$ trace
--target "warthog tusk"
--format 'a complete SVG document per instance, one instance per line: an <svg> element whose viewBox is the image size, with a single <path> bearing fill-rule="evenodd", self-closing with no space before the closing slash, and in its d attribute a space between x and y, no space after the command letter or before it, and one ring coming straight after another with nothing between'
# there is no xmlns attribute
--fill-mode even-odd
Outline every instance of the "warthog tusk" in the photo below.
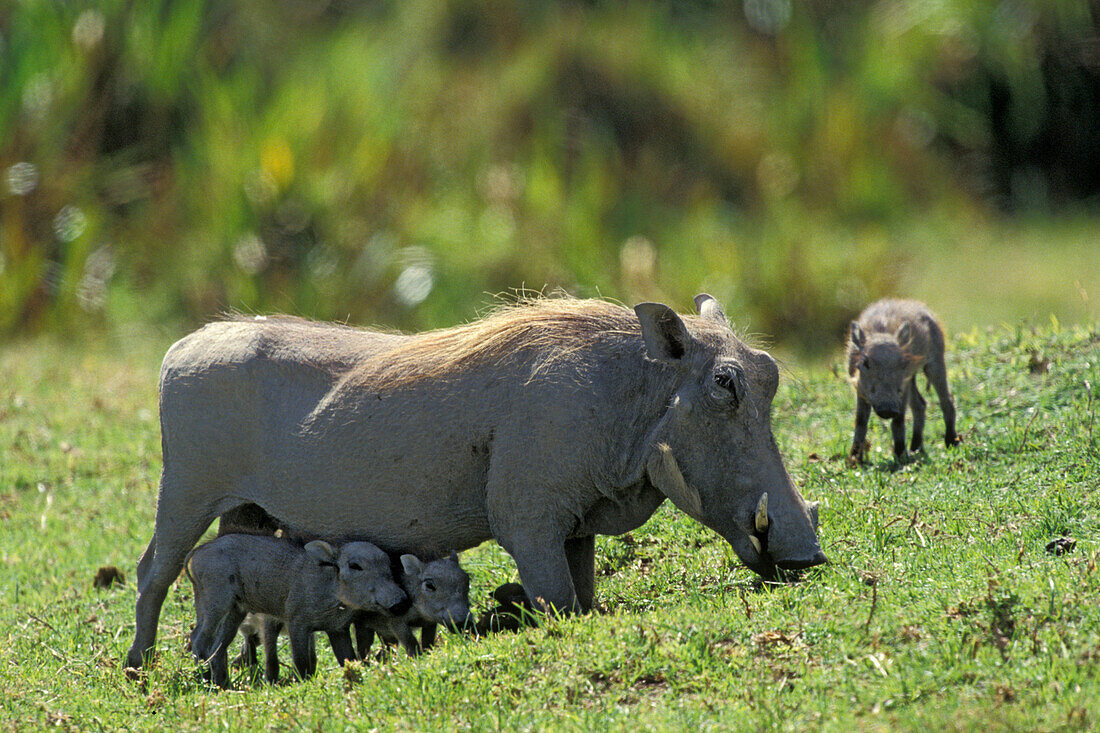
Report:
<svg viewBox="0 0 1100 733"><path fill-rule="evenodd" d="M768 495L765 491L761 497L758 504L755 515L755 527L757 531L761 533L766 532L769 524L768 511Z"/></svg>
<svg viewBox="0 0 1100 733"><path fill-rule="evenodd" d="M701 500L698 492L687 484L682 474L669 446L664 443L658 443L655 450L651 455L648 465L649 476L654 485L671 500L679 508L690 516L701 521L702 513Z"/></svg>
<svg viewBox="0 0 1100 733"><path fill-rule="evenodd" d="M750 541L755 549L759 554L763 554L761 542L755 535L749 535Z"/></svg>

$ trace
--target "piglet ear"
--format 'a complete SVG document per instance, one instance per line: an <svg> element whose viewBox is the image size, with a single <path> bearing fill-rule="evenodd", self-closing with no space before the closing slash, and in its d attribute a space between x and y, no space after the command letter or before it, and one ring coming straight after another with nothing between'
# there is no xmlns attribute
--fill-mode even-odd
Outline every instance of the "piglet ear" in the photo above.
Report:
<svg viewBox="0 0 1100 733"><path fill-rule="evenodd" d="M423 563L416 556L409 554L400 555L400 561L404 570L407 575L414 576L420 575L423 569Z"/></svg>
<svg viewBox="0 0 1100 733"><path fill-rule="evenodd" d="M850 335L851 343L858 349L862 349L865 342L865 334L861 326L857 321L854 320L850 322Z"/></svg>
<svg viewBox="0 0 1100 733"><path fill-rule="evenodd" d="M458 553L454 550L452 550L448 558L457 565L459 562L459 557Z"/></svg>
<svg viewBox="0 0 1100 733"><path fill-rule="evenodd" d="M335 549L328 543L322 540L314 540L305 545L305 552L312 558L321 564L335 564L337 558Z"/></svg>
<svg viewBox="0 0 1100 733"><path fill-rule="evenodd" d="M912 330L909 323L905 321L898 329L895 334L896 339L900 347L904 349L909 346L912 334Z"/></svg>

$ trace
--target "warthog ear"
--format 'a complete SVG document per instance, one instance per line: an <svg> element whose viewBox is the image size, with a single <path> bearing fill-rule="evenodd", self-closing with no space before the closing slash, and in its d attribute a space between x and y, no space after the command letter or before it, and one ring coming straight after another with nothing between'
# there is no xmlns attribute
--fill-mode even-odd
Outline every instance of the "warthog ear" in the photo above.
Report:
<svg viewBox="0 0 1100 733"><path fill-rule="evenodd" d="M896 339L900 347L904 349L909 345L912 335L912 331L909 323L905 321L898 329L895 334Z"/></svg>
<svg viewBox="0 0 1100 733"><path fill-rule="evenodd" d="M683 512L700 521L702 515L701 498L695 489L687 485L669 446L659 442L654 448L647 462L647 473L650 481Z"/></svg>
<svg viewBox="0 0 1100 733"><path fill-rule="evenodd" d="M332 565L336 564L337 555L335 549L328 543L322 540L314 540L305 545L304 549L307 555L323 565L327 564Z"/></svg>
<svg viewBox="0 0 1100 733"><path fill-rule="evenodd" d="M415 556L411 554L405 554L400 556L400 561L406 574L412 576L419 576L423 569L423 563Z"/></svg>
<svg viewBox="0 0 1100 733"><path fill-rule="evenodd" d="M700 315L704 318L724 325L728 325L728 321L722 307L714 297L705 293L700 293L694 297L695 304Z"/></svg>
<svg viewBox="0 0 1100 733"><path fill-rule="evenodd" d="M865 335L863 330L857 321L854 320L850 322L850 338L853 345L858 349L862 349L865 342Z"/></svg>
<svg viewBox="0 0 1100 733"><path fill-rule="evenodd" d="M667 305L656 303L640 303L633 308L639 320L648 356L656 361L673 362L680 360L686 352L691 341L691 337L679 316Z"/></svg>
<svg viewBox="0 0 1100 733"><path fill-rule="evenodd" d="M459 562L459 557L458 552L452 549L448 559L456 564L460 563Z"/></svg>

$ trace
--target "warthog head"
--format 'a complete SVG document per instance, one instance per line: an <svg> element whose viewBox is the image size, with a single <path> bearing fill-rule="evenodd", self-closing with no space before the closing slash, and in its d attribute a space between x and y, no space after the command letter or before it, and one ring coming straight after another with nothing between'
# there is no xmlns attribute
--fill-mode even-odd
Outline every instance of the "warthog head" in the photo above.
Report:
<svg viewBox="0 0 1100 733"><path fill-rule="evenodd" d="M668 306L647 302L636 307L648 358L669 366L663 377L673 381L675 389L665 413L650 436L646 470L649 480L684 512L721 534L749 568L768 580L778 576L778 570L798 570L827 562L816 536L817 508L806 503L785 470L771 430L771 407L779 379L778 365L767 353L750 348L734 335L718 302L705 293L695 298L701 318L691 319L691 328Z"/></svg>
<svg viewBox="0 0 1100 733"><path fill-rule="evenodd" d="M474 622L469 607L469 577L459 564L457 553L453 552L449 557L425 563L412 554L401 555L400 560L405 573L404 584L409 593L411 602L423 618L431 622L444 624L448 629L454 631L468 626L472 629Z"/></svg>
<svg viewBox="0 0 1100 733"><path fill-rule="evenodd" d="M895 332L867 331L856 321L852 321L850 328L849 361L849 374L857 392L872 408L881 419L892 419L901 416L905 409L905 385L919 367L921 361L913 357L908 350L911 338L911 326L904 322Z"/></svg>
<svg viewBox="0 0 1100 733"><path fill-rule="evenodd" d="M318 540L305 545L306 552L319 563L325 565L335 565L338 571L336 586L336 598L348 607L361 610L379 612L402 613L409 607L406 595L393 578L389 556L375 545L365 542L350 542L342 546L338 553L326 542Z"/></svg>

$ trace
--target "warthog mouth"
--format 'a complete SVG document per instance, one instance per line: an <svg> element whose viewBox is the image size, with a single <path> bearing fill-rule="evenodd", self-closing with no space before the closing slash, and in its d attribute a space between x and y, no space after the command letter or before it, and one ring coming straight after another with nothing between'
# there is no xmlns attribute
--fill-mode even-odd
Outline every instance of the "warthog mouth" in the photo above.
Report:
<svg viewBox="0 0 1100 733"><path fill-rule="evenodd" d="M788 558L776 562L765 549L756 553L756 557L752 559L741 557L743 562L766 582L794 582L801 579L805 571L811 568L828 563L827 557L819 550L809 557L792 559Z"/></svg>
<svg viewBox="0 0 1100 733"><path fill-rule="evenodd" d="M729 542L742 562L766 581L793 580L802 570L826 563L828 559L819 548L814 548L813 554L805 557L786 557L776 560L768 550L769 537L773 524L769 515L767 492L762 494L756 508L746 522L733 522L733 526L718 526L707 517L697 492L688 485L669 447L664 444L659 444L649 467L650 478L677 506L695 519L717 531Z"/></svg>

